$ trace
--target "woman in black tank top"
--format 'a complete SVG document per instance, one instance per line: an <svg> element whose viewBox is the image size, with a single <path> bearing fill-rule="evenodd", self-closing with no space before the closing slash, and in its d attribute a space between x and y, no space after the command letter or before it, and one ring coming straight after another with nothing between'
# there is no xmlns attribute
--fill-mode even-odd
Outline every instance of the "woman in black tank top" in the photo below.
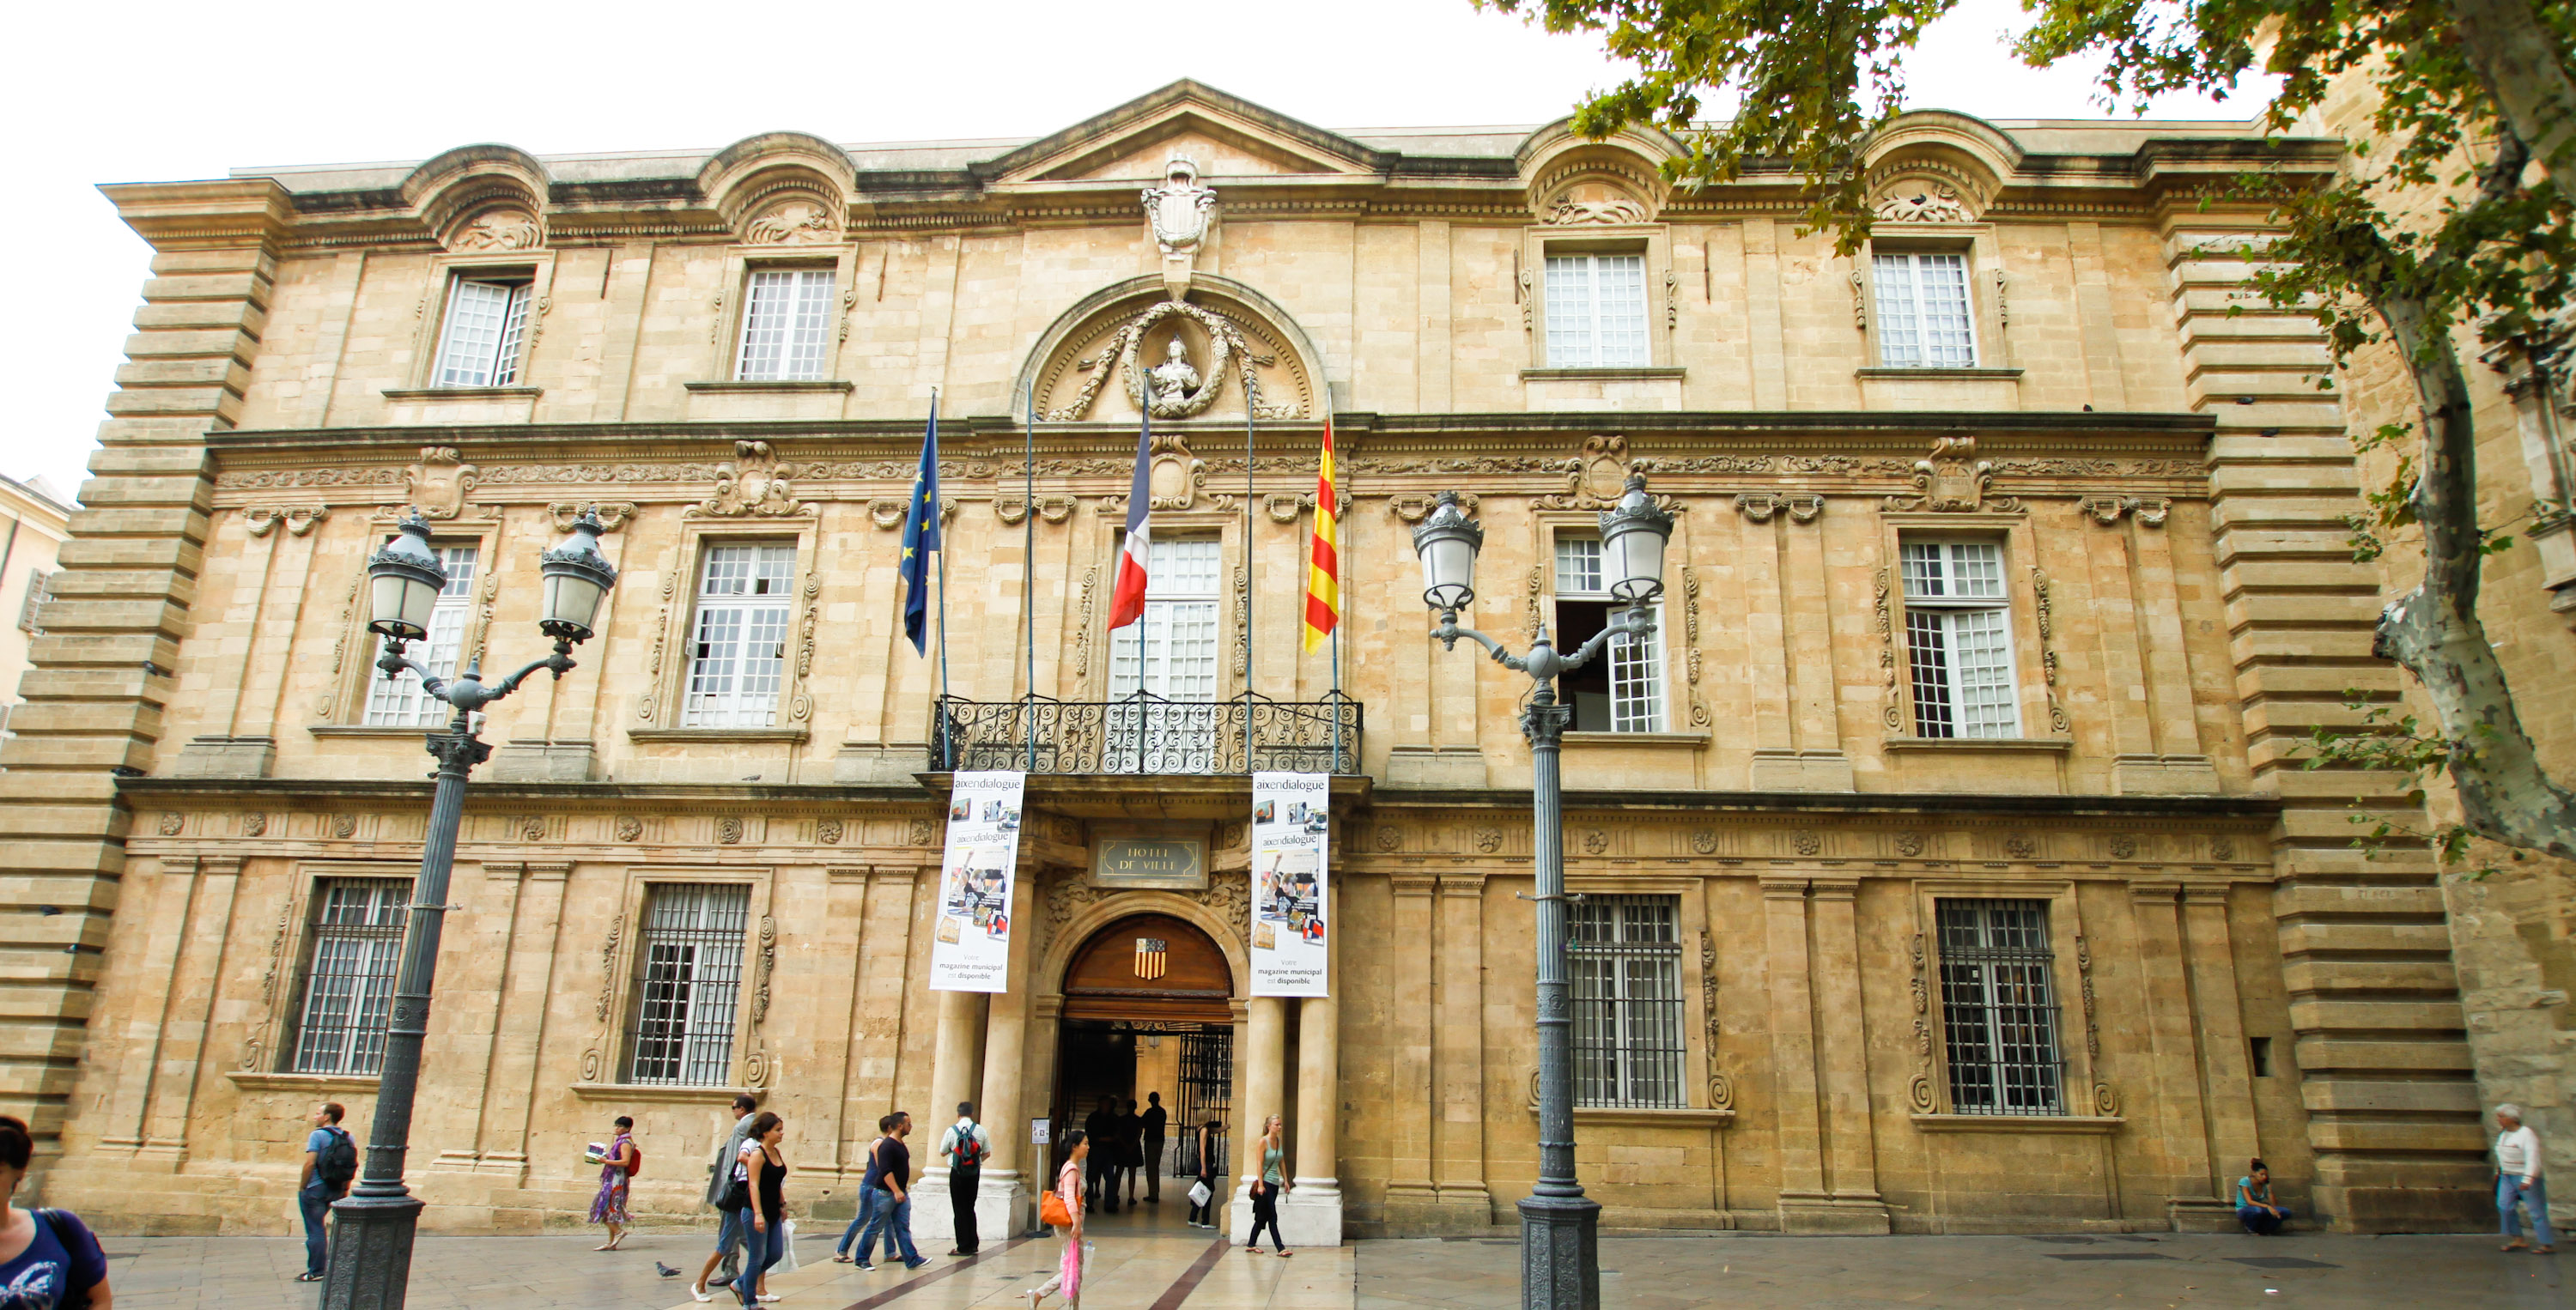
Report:
<svg viewBox="0 0 2576 1310"><path fill-rule="evenodd" d="M784 1256L784 1225L783 1179L788 1170L780 1146L783 1136L783 1123L775 1112L763 1111L753 1119L736 1173L748 1183L751 1229L740 1276L733 1285L745 1307L758 1307L756 1291L761 1277Z"/></svg>

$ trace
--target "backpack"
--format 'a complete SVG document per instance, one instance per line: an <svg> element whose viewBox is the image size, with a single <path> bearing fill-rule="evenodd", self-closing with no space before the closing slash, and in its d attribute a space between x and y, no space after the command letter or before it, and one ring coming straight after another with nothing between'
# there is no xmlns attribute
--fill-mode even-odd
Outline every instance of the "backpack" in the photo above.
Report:
<svg viewBox="0 0 2576 1310"><path fill-rule="evenodd" d="M971 1124L964 1127L951 1127L956 1139L950 1151L952 1169L971 1167L979 1163L981 1152L974 1139L975 1126Z"/></svg>
<svg viewBox="0 0 2576 1310"><path fill-rule="evenodd" d="M75 1233L87 1239L94 1249L97 1245L97 1238L67 1212L51 1208L38 1208L30 1213L50 1231L69 1259L76 1259L79 1248L74 1239ZM66 1299L59 1303L55 1310L86 1310L92 1303L91 1293L96 1285L72 1286L67 1268L65 1277Z"/></svg>
<svg viewBox="0 0 2576 1310"><path fill-rule="evenodd" d="M359 1172L358 1153L351 1136L343 1129L334 1126L325 1129L330 1135L329 1143L317 1154L316 1177L331 1191L344 1192Z"/></svg>

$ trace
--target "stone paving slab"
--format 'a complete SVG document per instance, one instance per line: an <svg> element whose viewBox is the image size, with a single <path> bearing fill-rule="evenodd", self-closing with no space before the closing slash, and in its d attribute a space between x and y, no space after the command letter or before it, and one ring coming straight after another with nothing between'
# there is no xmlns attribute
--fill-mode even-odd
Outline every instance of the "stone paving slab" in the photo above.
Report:
<svg viewBox="0 0 2576 1310"><path fill-rule="evenodd" d="M1729 1235L1603 1239L1604 1305L1612 1310L1696 1310L1701 1307L2127 1307L2248 1306L2334 1310L2429 1305L2566 1310L2576 1306L2566 1258L2498 1254L2492 1237L2199 1236L1802 1238ZM1206 1234L1158 1223L1097 1239L1084 1310L1495 1310L1517 1303L1517 1246L1509 1240L1388 1240L1300 1250L1292 1260L1222 1248L1190 1288L1178 1287L1212 1246ZM598 1235L420 1239L408 1306L416 1310L693 1310L682 1280L656 1277L655 1260L693 1274L708 1248L704 1232L637 1232L619 1253L594 1253ZM989 1244L974 1262L940 1260L909 1274L888 1263L872 1274L827 1261L839 1226L822 1224L798 1242L806 1267L771 1279L787 1310L995 1310L1016 1304L1055 1268L1062 1247L1053 1237ZM119 1310L301 1310L318 1302L318 1288L291 1281L303 1265L300 1239L109 1237L106 1242Z"/></svg>

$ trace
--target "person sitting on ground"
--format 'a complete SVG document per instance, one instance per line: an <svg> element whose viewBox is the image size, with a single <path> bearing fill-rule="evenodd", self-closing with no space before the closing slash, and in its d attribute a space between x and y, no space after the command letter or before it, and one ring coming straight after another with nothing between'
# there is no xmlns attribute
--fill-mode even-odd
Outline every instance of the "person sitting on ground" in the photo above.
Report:
<svg viewBox="0 0 2576 1310"><path fill-rule="evenodd" d="M2250 1174L2240 1178L2235 1185L2235 1202L2240 1223L2250 1233L2260 1236L2276 1235L2290 1216L2288 1209L2274 1203L2268 1169L2264 1161L2258 1158L2250 1161Z"/></svg>

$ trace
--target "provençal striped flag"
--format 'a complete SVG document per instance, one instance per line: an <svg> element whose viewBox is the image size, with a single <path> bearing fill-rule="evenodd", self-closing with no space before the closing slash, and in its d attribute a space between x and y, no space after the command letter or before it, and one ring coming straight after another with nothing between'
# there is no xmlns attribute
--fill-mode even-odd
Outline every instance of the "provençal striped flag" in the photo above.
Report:
<svg viewBox="0 0 2576 1310"><path fill-rule="evenodd" d="M1333 439L1329 415L1323 430L1304 617L1305 647L1310 651L1322 644L1339 622L1338 532Z"/></svg>

